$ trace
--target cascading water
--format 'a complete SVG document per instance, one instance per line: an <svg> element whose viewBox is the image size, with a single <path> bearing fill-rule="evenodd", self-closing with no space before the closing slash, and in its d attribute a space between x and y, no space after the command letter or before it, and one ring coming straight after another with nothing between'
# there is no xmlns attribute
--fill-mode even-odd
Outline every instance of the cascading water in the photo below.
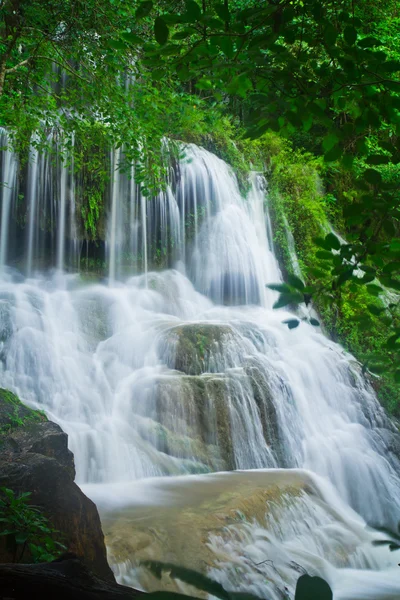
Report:
<svg viewBox="0 0 400 600"><path fill-rule="evenodd" d="M13 269L5 269L0 280L0 385L16 391L26 403L41 408L69 434L70 446L75 455L78 484L125 485L140 478L238 469L305 468L332 482L343 500L370 523L396 524L400 506L399 458L391 451L396 433L351 356L305 322L291 332L282 322L289 313L271 310L276 294L264 286L282 279L274 254L263 177L253 173L246 200L240 195L235 177L224 162L199 147L189 146L178 170L172 172L165 190L152 200L145 199L132 179L117 169L121 153L117 150L110 161L113 178L106 242L109 274L108 284L82 285L78 275L42 273L24 280ZM46 209L56 233L52 265L63 268L66 251L79 227L67 226L66 215L76 215L73 176L58 168L60 194L51 195L56 189L46 157L32 151L34 160L28 168L26 272L32 275L44 233L41 226ZM0 230L8 241L10 195L3 187ZM15 181L16 160L9 154L3 156L2 181ZM157 272L147 269L154 263L176 268ZM123 278L134 264L144 273ZM241 542L237 540L226 552L241 553Z"/></svg>

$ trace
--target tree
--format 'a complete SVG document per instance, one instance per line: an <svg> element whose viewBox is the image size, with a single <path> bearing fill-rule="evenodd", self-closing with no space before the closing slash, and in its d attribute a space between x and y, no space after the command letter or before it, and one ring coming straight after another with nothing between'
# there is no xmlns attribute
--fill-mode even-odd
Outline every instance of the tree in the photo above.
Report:
<svg viewBox="0 0 400 600"><path fill-rule="evenodd" d="M203 2L202 6L193 0L187 0L183 12L174 10L158 16L153 23L156 43L147 48L146 65L157 67L155 78L171 72L182 82L191 82L200 95L205 92L218 101L229 102L231 110L237 105L249 137L258 138L270 129L289 137L299 131L318 134L322 141L319 151L327 164L335 164L351 173L354 189L345 214L349 241L343 243L332 233L316 242L321 247L315 258L320 269L312 271L307 286L283 290L278 306L302 301L309 303L314 296L324 294L334 302L341 302L341 291L344 287L364 285L372 297L384 294L385 290L400 291L399 185L400 179L400 56L396 45L400 29L395 3L386 3L384 20L380 4L372 12L369 2L344 0L279 0L236 2ZM400 332L399 301L392 297L385 307L368 309L376 316L380 315L384 325L388 327L387 356L382 360L371 359L369 366L376 371L391 364L396 381L400 381L400 370L396 369L400 355ZM329 274L329 279L320 276L321 269ZM368 327L368 313L362 326ZM392 21L386 16L392 11Z"/></svg>

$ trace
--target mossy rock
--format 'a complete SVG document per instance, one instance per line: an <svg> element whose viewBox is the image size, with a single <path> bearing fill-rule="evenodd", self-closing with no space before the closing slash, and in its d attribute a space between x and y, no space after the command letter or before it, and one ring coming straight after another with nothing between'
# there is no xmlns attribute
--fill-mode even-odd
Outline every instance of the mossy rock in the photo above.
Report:
<svg viewBox="0 0 400 600"><path fill-rule="evenodd" d="M233 367L235 364L229 364L229 358L226 354L226 343L234 338L235 334L230 326L210 323L183 324L169 329L161 342L160 353L163 357L168 367L181 371L188 375L199 375L203 373L215 373L223 371L228 367Z"/></svg>
<svg viewBox="0 0 400 600"><path fill-rule="evenodd" d="M250 381L255 401L258 409L263 430L263 435L267 443L271 448L277 459L280 464L285 464L284 458L285 454L281 448L281 441L279 431L279 422L271 382L270 375L254 361L249 360L245 366L244 370ZM284 387L284 381L280 384Z"/></svg>
<svg viewBox="0 0 400 600"><path fill-rule="evenodd" d="M19 427L32 423L47 421L47 418L42 411L31 409L24 405L15 394L7 390L0 388L0 435L3 435Z"/></svg>
<svg viewBox="0 0 400 600"><path fill-rule="evenodd" d="M11 299L2 297L0 297L0 347L8 341L11 336L13 332L13 326L12 322L11 313L12 308Z"/></svg>
<svg viewBox="0 0 400 600"><path fill-rule="evenodd" d="M106 299L99 297L92 297L84 296L78 300L78 312L80 320L81 329L85 336L88 344L94 350L100 342L105 340L111 336L112 332L112 327L110 322L109 307Z"/></svg>
<svg viewBox="0 0 400 600"><path fill-rule="evenodd" d="M177 458L194 459L204 464L207 469L217 470L234 468L231 425L228 403L227 385L225 376L212 374L197 376L188 376L177 373L157 379L151 396L147 397L145 402L137 403L135 409L135 426L143 439L149 441L160 451Z"/></svg>

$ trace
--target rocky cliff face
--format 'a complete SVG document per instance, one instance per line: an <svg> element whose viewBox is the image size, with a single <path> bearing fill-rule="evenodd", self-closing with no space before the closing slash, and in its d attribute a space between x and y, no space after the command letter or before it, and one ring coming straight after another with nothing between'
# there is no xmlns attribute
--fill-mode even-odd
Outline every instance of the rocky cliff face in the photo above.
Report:
<svg viewBox="0 0 400 600"><path fill-rule="evenodd" d="M80 557L85 565L100 578L108 580L115 580L107 562L105 545L99 516L95 504L83 494L79 487L74 483L75 471L73 455L68 449L67 436L58 425L47 420L44 414L34 411L23 405L15 395L5 390L0 389L0 487L7 487L16 493L31 492L29 502L41 508L53 527L59 531L67 550ZM11 562L12 558L0 536L0 562Z"/></svg>

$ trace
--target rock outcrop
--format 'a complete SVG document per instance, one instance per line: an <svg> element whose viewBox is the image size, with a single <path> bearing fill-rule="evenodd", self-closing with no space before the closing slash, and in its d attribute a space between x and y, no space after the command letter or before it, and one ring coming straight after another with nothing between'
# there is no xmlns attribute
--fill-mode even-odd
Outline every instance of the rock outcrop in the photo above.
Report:
<svg viewBox="0 0 400 600"><path fill-rule="evenodd" d="M5 390L0 390L0 487L6 487L17 493L30 492L29 502L42 509L54 529L60 532L60 539L70 552L76 554L92 572L102 579L113 581L114 577L107 562L105 545L99 516L95 504L87 498L74 482L75 471L73 456L67 446L67 436L58 425L47 420L44 414L39 411L34 411L23 405L15 395ZM7 563L13 560L4 543L4 538L0 538L0 562ZM25 556L29 561L29 552Z"/></svg>
<svg viewBox="0 0 400 600"><path fill-rule="evenodd" d="M31 565L20 565L8 564L0 565L0 583L1 597L10 600L25 600L29 597L52 600L97 600L105 599L110 600L132 600L143 593L124 586L102 580L89 571L81 561L75 556L71 554L51 563Z"/></svg>
<svg viewBox="0 0 400 600"><path fill-rule="evenodd" d="M197 323L195 324L185 324L169 329L161 342L163 355L168 366L189 375L199 375L203 373L216 373L224 371L228 367L234 366L234 361L230 361L230 355L225 352L227 341L233 340L235 334L231 326L209 323Z"/></svg>

